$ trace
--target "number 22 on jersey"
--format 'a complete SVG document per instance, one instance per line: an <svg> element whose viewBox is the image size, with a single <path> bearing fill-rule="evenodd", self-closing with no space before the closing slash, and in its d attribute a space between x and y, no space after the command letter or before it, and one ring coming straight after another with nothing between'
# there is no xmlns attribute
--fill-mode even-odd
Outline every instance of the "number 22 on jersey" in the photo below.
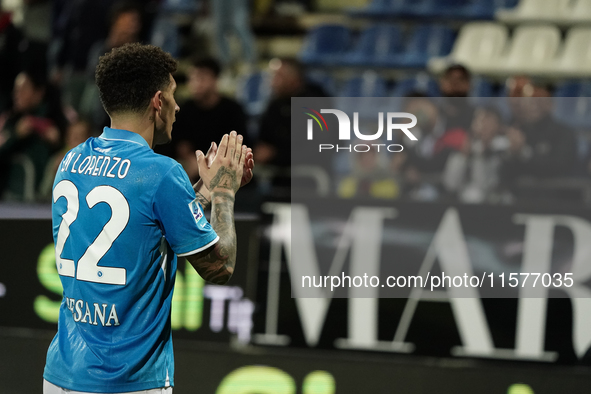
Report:
<svg viewBox="0 0 591 394"><path fill-rule="evenodd" d="M130 215L129 204L121 192L112 186L103 185L93 188L87 195L85 200L90 210L97 204L103 202L109 205L111 212L111 218L103 227L101 231L94 241L86 250L79 260L76 268L74 261L61 257L66 242L70 234L70 227L77 219L80 205L78 189L70 180L62 180L55 187L53 193L53 202L56 203L63 196L66 200L66 211L62 216L62 220L58 232L55 249L57 270L59 275L73 277L79 280L97 283L120 285L126 285L126 268L98 266L99 262L111 247L127 225Z"/></svg>

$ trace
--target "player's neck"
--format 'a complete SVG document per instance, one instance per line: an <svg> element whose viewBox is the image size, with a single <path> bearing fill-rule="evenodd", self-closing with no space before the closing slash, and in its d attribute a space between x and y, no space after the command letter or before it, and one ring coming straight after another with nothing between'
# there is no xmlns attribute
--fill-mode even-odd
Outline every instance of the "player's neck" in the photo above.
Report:
<svg viewBox="0 0 591 394"><path fill-rule="evenodd" d="M120 115L114 116L111 119L111 128L130 131L140 135L144 138L151 148L153 146L154 134L154 121L146 116L140 116L133 114L129 115L124 114Z"/></svg>

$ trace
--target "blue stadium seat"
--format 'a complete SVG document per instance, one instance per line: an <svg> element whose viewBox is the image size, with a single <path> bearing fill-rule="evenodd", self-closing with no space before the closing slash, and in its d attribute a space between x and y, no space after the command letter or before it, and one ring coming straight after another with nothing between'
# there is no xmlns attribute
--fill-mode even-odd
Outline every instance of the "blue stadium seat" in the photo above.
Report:
<svg viewBox="0 0 591 394"><path fill-rule="evenodd" d="M503 8L512 8L516 6L518 0L474 0L472 3L465 7L461 15L462 19L473 20L493 20L494 18L495 10Z"/></svg>
<svg viewBox="0 0 591 394"><path fill-rule="evenodd" d="M559 85L555 91L554 97L554 115L556 119L569 125L575 128L579 128L591 130L591 80L583 81L570 81Z"/></svg>
<svg viewBox="0 0 591 394"><path fill-rule="evenodd" d="M356 112L359 114L360 119L370 119L375 120L378 112L386 112L391 109L391 106L383 107L389 102L386 100L373 100L369 99L363 100L357 100L343 99L350 97L368 97L373 98L378 97L388 97L388 92L387 85L384 79L374 71L366 71L359 77L355 77L345 82L343 88L340 92L339 96L334 99L335 107L349 114Z"/></svg>
<svg viewBox="0 0 591 394"><path fill-rule="evenodd" d="M340 97L388 97L387 91L388 92L386 83L384 79L374 72L366 72L360 77L355 77L347 81L343 89L340 93Z"/></svg>
<svg viewBox="0 0 591 394"><path fill-rule="evenodd" d="M376 25L368 28L362 32L354 48L343 56L341 60L343 64L351 66L374 66L387 65L389 60L398 58L402 52L403 46L402 32L400 26L388 25Z"/></svg>
<svg viewBox="0 0 591 394"><path fill-rule="evenodd" d="M433 19L472 20L493 20L495 15L495 10L499 9L514 8L519 0L373 0L368 6L360 9L353 9L349 13L352 17L385 18L389 18L396 17L400 18Z"/></svg>
<svg viewBox="0 0 591 394"><path fill-rule="evenodd" d="M499 93L493 86L490 81L484 78L479 76L474 76L471 81L471 90L469 94L469 100L472 105L477 106L483 106L492 105L498 107L500 100L498 97ZM502 114L503 111L500 108L499 110Z"/></svg>
<svg viewBox="0 0 591 394"><path fill-rule="evenodd" d="M444 56L448 55L452 48L455 38L454 32L448 27L441 25L433 24L435 25L421 25L414 31L401 57L391 58L385 65L390 67L407 68L425 68L430 57Z"/></svg>
<svg viewBox="0 0 591 394"><path fill-rule="evenodd" d="M307 73L306 77L307 81L311 83L319 86L323 88L326 93L330 96L333 96L337 94L336 82L332 75L325 72L317 71L312 71Z"/></svg>
<svg viewBox="0 0 591 394"><path fill-rule="evenodd" d="M487 79L480 77L473 77L471 83L471 89L470 96L475 97L487 98L490 97L496 97L497 95L491 83Z"/></svg>
<svg viewBox="0 0 591 394"><path fill-rule="evenodd" d="M433 97L441 96L437 82L426 74L422 73L414 77L408 78L397 82L391 92L391 97L405 97L411 93L418 92Z"/></svg>
<svg viewBox="0 0 591 394"><path fill-rule="evenodd" d="M461 15L470 4L470 0L423 0L415 3L411 10L407 12L410 16L417 18L450 18L452 19Z"/></svg>
<svg viewBox="0 0 591 394"><path fill-rule="evenodd" d="M202 7L204 3L200 0L164 0L160 2L161 11L165 12L182 14L193 13L198 12Z"/></svg>
<svg viewBox="0 0 591 394"><path fill-rule="evenodd" d="M412 10L413 6L416 2L416 0L373 0L368 6L360 9L356 9L349 12L351 16L359 17L380 18L384 18L407 15L410 10Z"/></svg>
<svg viewBox="0 0 591 394"><path fill-rule="evenodd" d="M263 72L257 72L244 77L238 84L236 94L236 98L244 107L247 114L251 116L259 116L265 109L271 94L270 89L270 80L269 75Z"/></svg>
<svg viewBox="0 0 591 394"><path fill-rule="evenodd" d="M349 48L351 41L351 32L347 27L340 25L324 25L316 28L309 32L305 40L303 49L300 55L300 59L303 63L311 65L333 65L338 64L344 52Z"/></svg>

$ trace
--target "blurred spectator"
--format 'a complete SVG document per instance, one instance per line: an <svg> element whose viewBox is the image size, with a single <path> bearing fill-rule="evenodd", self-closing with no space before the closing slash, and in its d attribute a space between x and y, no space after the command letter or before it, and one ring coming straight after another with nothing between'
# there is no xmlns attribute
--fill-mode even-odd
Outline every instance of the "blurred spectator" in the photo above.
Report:
<svg viewBox="0 0 591 394"><path fill-rule="evenodd" d="M52 1L48 0L24 0L23 25L22 27L24 36L31 41L43 44L44 51L43 55L45 58L45 52L50 41L51 37L51 19Z"/></svg>
<svg viewBox="0 0 591 394"><path fill-rule="evenodd" d="M248 0L211 0L210 3L213 13L216 41L220 58L224 66L228 66L232 59L229 42L226 34L231 33L235 34L240 41L242 48L242 57L251 65L255 65L256 61L256 48L250 25L250 13Z"/></svg>
<svg viewBox="0 0 591 394"><path fill-rule="evenodd" d="M342 179L339 183L337 193L340 198L361 198L366 197L390 199L398 198L401 193L399 166L395 163L389 168L386 162L387 154L381 154L374 149L364 152L356 152L348 156L352 159L352 173ZM399 157L398 153L391 155Z"/></svg>
<svg viewBox="0 0 591 394"><path fill-rule="evenodd" d="M439 81L440 91L443 97L441 101L441 109L446 121L446 129L456 128L460 128L466 131L469 130L471 121L473 116L473 109L468 100L471 87L471 73L466 67L456 64L448 67Z"/></svg>
<svg viewBox="0 0 591 394"><path fill-rule="evenodd" d="M405 151L397 155L397 160L403 161L402 166L405 184L405 194L412 199L424 201L431 201L437 199L440 194L438 187L442 173L449 156L464 149L468 139L468 130L457 126L448 128L448 120L444 115L444 110L442 106L437 106L434 100L419 93L412 93L404 100L403 111L414 114L417 118L417 124L413 129L413 133L417 133L418 140L406 145ZM449 98L451 103L458 98Z"/></svg>
<svg viewBox="0 0 591 394"><path fill-rule="evenodd" d="M92 136L92 129L89 122L82 120L77 120L69 125L66 130L64 140L65 143L62 149L56 152L49 160L46 167L42 182L39 188L39 197L44 200L50 200L51 198L52 188L55 176L59 165L67 152L85 141Z"/></svg>
<svg viewBox="0 0 591 394"><path fill-rule="evenodd" d="M63 85L65 103L78 109L86 82L86 74L89 51L95 42L104 40L108 33L108 13L115 0L80 0L76 1L68 0L53 0L53 38L50 51L50 58L52 82Z"/></svg>
<svg viewBox="0 0 591 394"><path fill-rule="evenodd" d="M269 66L273 74L271 84L272 98L261 118L259 140L255 146L254 153L258 164L270 164L282 167L289 167L291 163L291 97L326 97L325 92L319 86L306 83L303 67L297 60L288 58L270 60Z"/></svg>
<svg viewBox="0 0 591 394"><path fill-rule="evenodd" d="M532 97L534 90L534 85L531 78L522 75L510 77L506 80L505 89L508 98L507 100L509 113L513 122L521 123L524 112L521 107L523 102L522 97Z"/></svg>
<svg viewBox="0 0 591 394"><path fill-rule="evenodd" d="M518 113L514 114L515 121L507 130L507 137L509 141L509 151L502 167L502 178L512 187L517 178L525 176L540 178L560 177L572 175L576 158L576 145L574 133L569 127L558 123L552 118L552 99L548 90L541 87L533 87L532 97L519 98Z"/></svg>
<svg viewBox="0 0 591 394"><path fill-rule="evenodd" d="M462 150L467 138L467 132L462 128L457 127L451 128L446 128L447 124L445 116L442 115L442 109L434 104L433 99L417 94L412 94L412 97L406 98L404 105L404 111L414 114L417 118L417 126L413 127L413 132L417 132L418 141L411 143L410 149L407 150L409 157L409 164L422 173L440 173L450 153Z"/></svg>
<svg viewBox="0 0 591 394"><path fill-rule="evenodd" d="M530 78L523 75L509 77L506 82L506 86L507 96L512 98L515 97L531 97L533 93L534 87Z"/></svg>
<svg viewBox="0 0 591 394"><path fill-rule="evenodd" d="M114 5L110 12L110 19L108 37L104 40L99 40L93 44L90 50L86 68L87 74L94 79L94 73L99 60L99 57L108 52L112 49L128 43L138 42L140 38L140 34L142 27L142 10L140 5L134 2L119 2Z"/></svg>
<svg viewBox="0 0 591 394"><path fill-rule="evenodd" d="M5 12L0 9L0 63L2 66L2 71L0 74L0 113L6 111L11 105L11 94L15 78L23 66L22 54L19 48L22 38L22 33L13 25L10 14Z"/></svg>
<svg viewBox="0 0 591 394"><path fill-rule="evenodd" d="M58 149L61 143L61 132L66 128L66 121L61 109L59 97L53 89L46 82L42 73L22 72L16 77L13 93L13 107L11 111L4 114L0 134L0 191L5 199L31 199L44 174L44 170L51 153Z"/></svg>
<svg viewBox="0 0 591 394"><path fill-rule="evenodd" d="M79 109L82 116L89 119L94 127L99 129L110 124L108 116L104 110L100 101L94 77L96 67L101 56L114 48L119 47L125 44L139 41L142 28L142 11L141 7L138 3L125 1L114 4L110 12L110 24L108 36L105 40L100 40L94 43L88 54L88 59L86 65L86 79L85 86Z"/></svg>
<svg viewBox="0 0 591 394"><path fill-rule="evenodd" d="M492 192L496 190L499 183L500 170L502 154L507 148L507 139L501 135L503 125L500 113L492 107L483 107L476 109L471 126L471 133L469 139L465 139L463 150L450 154L445 165L443 176L443 185L447 191L454 194L461 202L470 203L481 203L485 201L493 202Z"/></svg>
<svg viewBox="0 0 591 394"><path fill-rule="evenodd" d="M471 87L471 74L467 68L459 64L455 64L448 67L444 72L439 82L440 91L444 97L466 97L469 95Z"/></svg>
<svg viewBox="0 0 591 394"><path fill-rule="evenodd" d="M411 93L405 100L403 106L404 111L415 115L417 119L417 124L413 129L413 134L417 137L417 141L413 141L409 142L410 147L406 150L410 156L410 161L422 172L433 172L441 169L444 159L435 160L436 153L435 148L439 139L444 133L445 124L443 119L440 115L440 110L430 98L419 93Z"/></svg>
<svg viewBox="0 0 591 394"><path fill-rule="evenodd" d="M236 101L221 94L218 88L218 79L221 72L221 68L218 62L212 58L202 58L194 61L188 72L188 86L191 96L188 100L180 104L181 111L177 114L173 132L174 136L172 143L161 147L157 151L175 158L182 164L192 180L197 177L198 172L194 155L195 150L199 149L206 153L212 141L218 143L224 135L234 130L244 136L244 143L250 146L250 141L247 134L246 124L247 118L241 106Z"/></svg>

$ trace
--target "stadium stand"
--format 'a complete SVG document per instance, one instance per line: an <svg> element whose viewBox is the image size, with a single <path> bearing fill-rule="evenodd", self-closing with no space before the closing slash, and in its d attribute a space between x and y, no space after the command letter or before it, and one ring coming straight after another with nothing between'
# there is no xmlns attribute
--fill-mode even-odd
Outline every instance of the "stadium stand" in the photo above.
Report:
<svg viewBox="0 0 591 394"><path fill-rule="evenodd" d="M445 69L448 65L456 63L463 64L474 72L478 73L487 68L491 63L496 61L502 53L506 45L509 33L507 28L504 25L492 22L472 22L463 26L450 54L444 57L434 57L429 60L428 66L431 71L435 73L439 73Z"/></svg>
<svg viewBox="0 0 591 394"><path fill-rule="evenodd" d="M416 76L404 79L397 82L390 93L390 96L395 97L404 97L412 93L420 92L421 93L432 97L436 97L440 95L439 89L436 81L431 78L426 73L418 73Z"/></svg>
<svg viewBox="0 0 591 394"><path fill-rule="evenodd" d="M223 91L236 97L249 117L249 132L256 141L259 120L272 98L272 69L267 70L267 62L274 57L289 58L297 57L306 67L306 80L329 95L339 97L396 97L400 99L415 93L432 97L442 96L437 79L450 65L460 64L468 68L471 75L469 102L474 106L487 105L493 101L505 118L509 120L512 110L507 97L512 95L505 86L506 78L521 75L535 80L519 94L532 94L534 85L549 86L556 99L553 113L557 119L577 129L582 128L588 121L589 96L588 79L591 75L591 6L591 0L373 0L353 2L360 7L352 9L350 1L328 0L296 7L277 7L274 16L261 18L259 13L253 20L260 60L257 65L227 67L220 79ZM144 37L166 47L164 40L156 40L159 32L173 38L181 60L179 94L184 94L183 64L196 47L186 45L194 32L186 29L202 4L189 0L163 2L152 26L147 25ZM173 13L183 20L166 19L167 27L163 29L158 21ZM267 26L257 25L261 19L267 18ZM63 84L65 96L70 97L67 84ZM571 96L572 100L568 103L560 99ZM10 97L8 90L2 97ZM495 102L491 98L502 97Z"/></svg>
<svg viewBox="0 0 591 394"><path fill-rule="evenodd" d="M518 24L524 22L553 22L563 20L568 13L568 8L569 2L562 0L521 0L516 7L507 9L499 9L495 15L496 19L509 24Z"/></svg>
<svg viewBox="0 0 591 394"><path fill-rule="evenodd" d="M309 33L301 53L301 60L307 64L332 65L339 64L343 53L350 47L351 39L351 32L347 27L338 25L324 25L316 28Z"/></svg>
<svg viewBox="0 0 591 394"><path fill-rule="evenodd" d="M422 0L418 1L400 0L374 0L365 8L349 10L349 14L353 17L360 17L381 19L390 18L437 19L468 20L489 20L494 18L495 12L498 8L506 8L510 9L516 5L516 0Z"/></svg>
<svg viewBox="0 0 591 394"><path fill-rule="evenodd" d="M588 80L575 81L562 82L557 88L554 94L555 100L554 114L556 118L572 127L579 128L583 128L591 124L591 82Z"/></svg>
<svg viewBox="0 0 591 394"><path fill-rule="evenodd" d="M396 63L403 51L403 36L402 29L396 25L374 25L362 31L353 49L344 54L341 61L345 65L354 66L381 67Z"/></svg>
<svg viewBox="0 0 591 394"><path fill-rule="evenodd" d="M264 72L255 72L242 78L237 84L236 97L239 102L244 106L246 112L251 116L258 116L263 112L269 99L270 92L269 83L270 83L268 74Z"/></svg>
<svg viewBox="0 0 591 394"><path fill-rule="evenodd" d="M395 61L387 65L392 67L411 68L425 68L429 58L437 56L443 56L449 54L454 42L454 33L448 26L434 24L428 25L421 25L414 30L407 46L399 61Z"/></svg>
<svg viewBox="0 0 591 394"><path fill-rule="evenodd" d="M340 94L341 97L383 97L387 96L387 88L385 80L376 73L369 71L365 71L362 76L353 78L346 82L344 87Z"/></svg>
<svg viewBox="0 0 591 394"><path fill-rule="evenodd" d="M515 8L501 8L496 11L495 18L507 24L516 24L536 22L543 22L566 26L582 23L587 23L591 22L591 2L588 0L575 0L571 1L565 0L521 0Z"/></svg>
<svg viewBox="0 0 591 394"><path fill-rule="evenodd" d="M549 73L565 78L588 76L590 72L588 64L591 64L591 28L587 27L574 27L569 29L563 45L561 54L554 64L550 65Z"/></svg>
<svg viewBox="0 0 591 394"><path fill-rule="evenodd" d="M537 74L547 72L555 58L560 45L560 32L558 28L552 25L526 25L517 27L505 55L500 57L497 62L492 63L491 72L508 75L521 74Z"/></svg>

